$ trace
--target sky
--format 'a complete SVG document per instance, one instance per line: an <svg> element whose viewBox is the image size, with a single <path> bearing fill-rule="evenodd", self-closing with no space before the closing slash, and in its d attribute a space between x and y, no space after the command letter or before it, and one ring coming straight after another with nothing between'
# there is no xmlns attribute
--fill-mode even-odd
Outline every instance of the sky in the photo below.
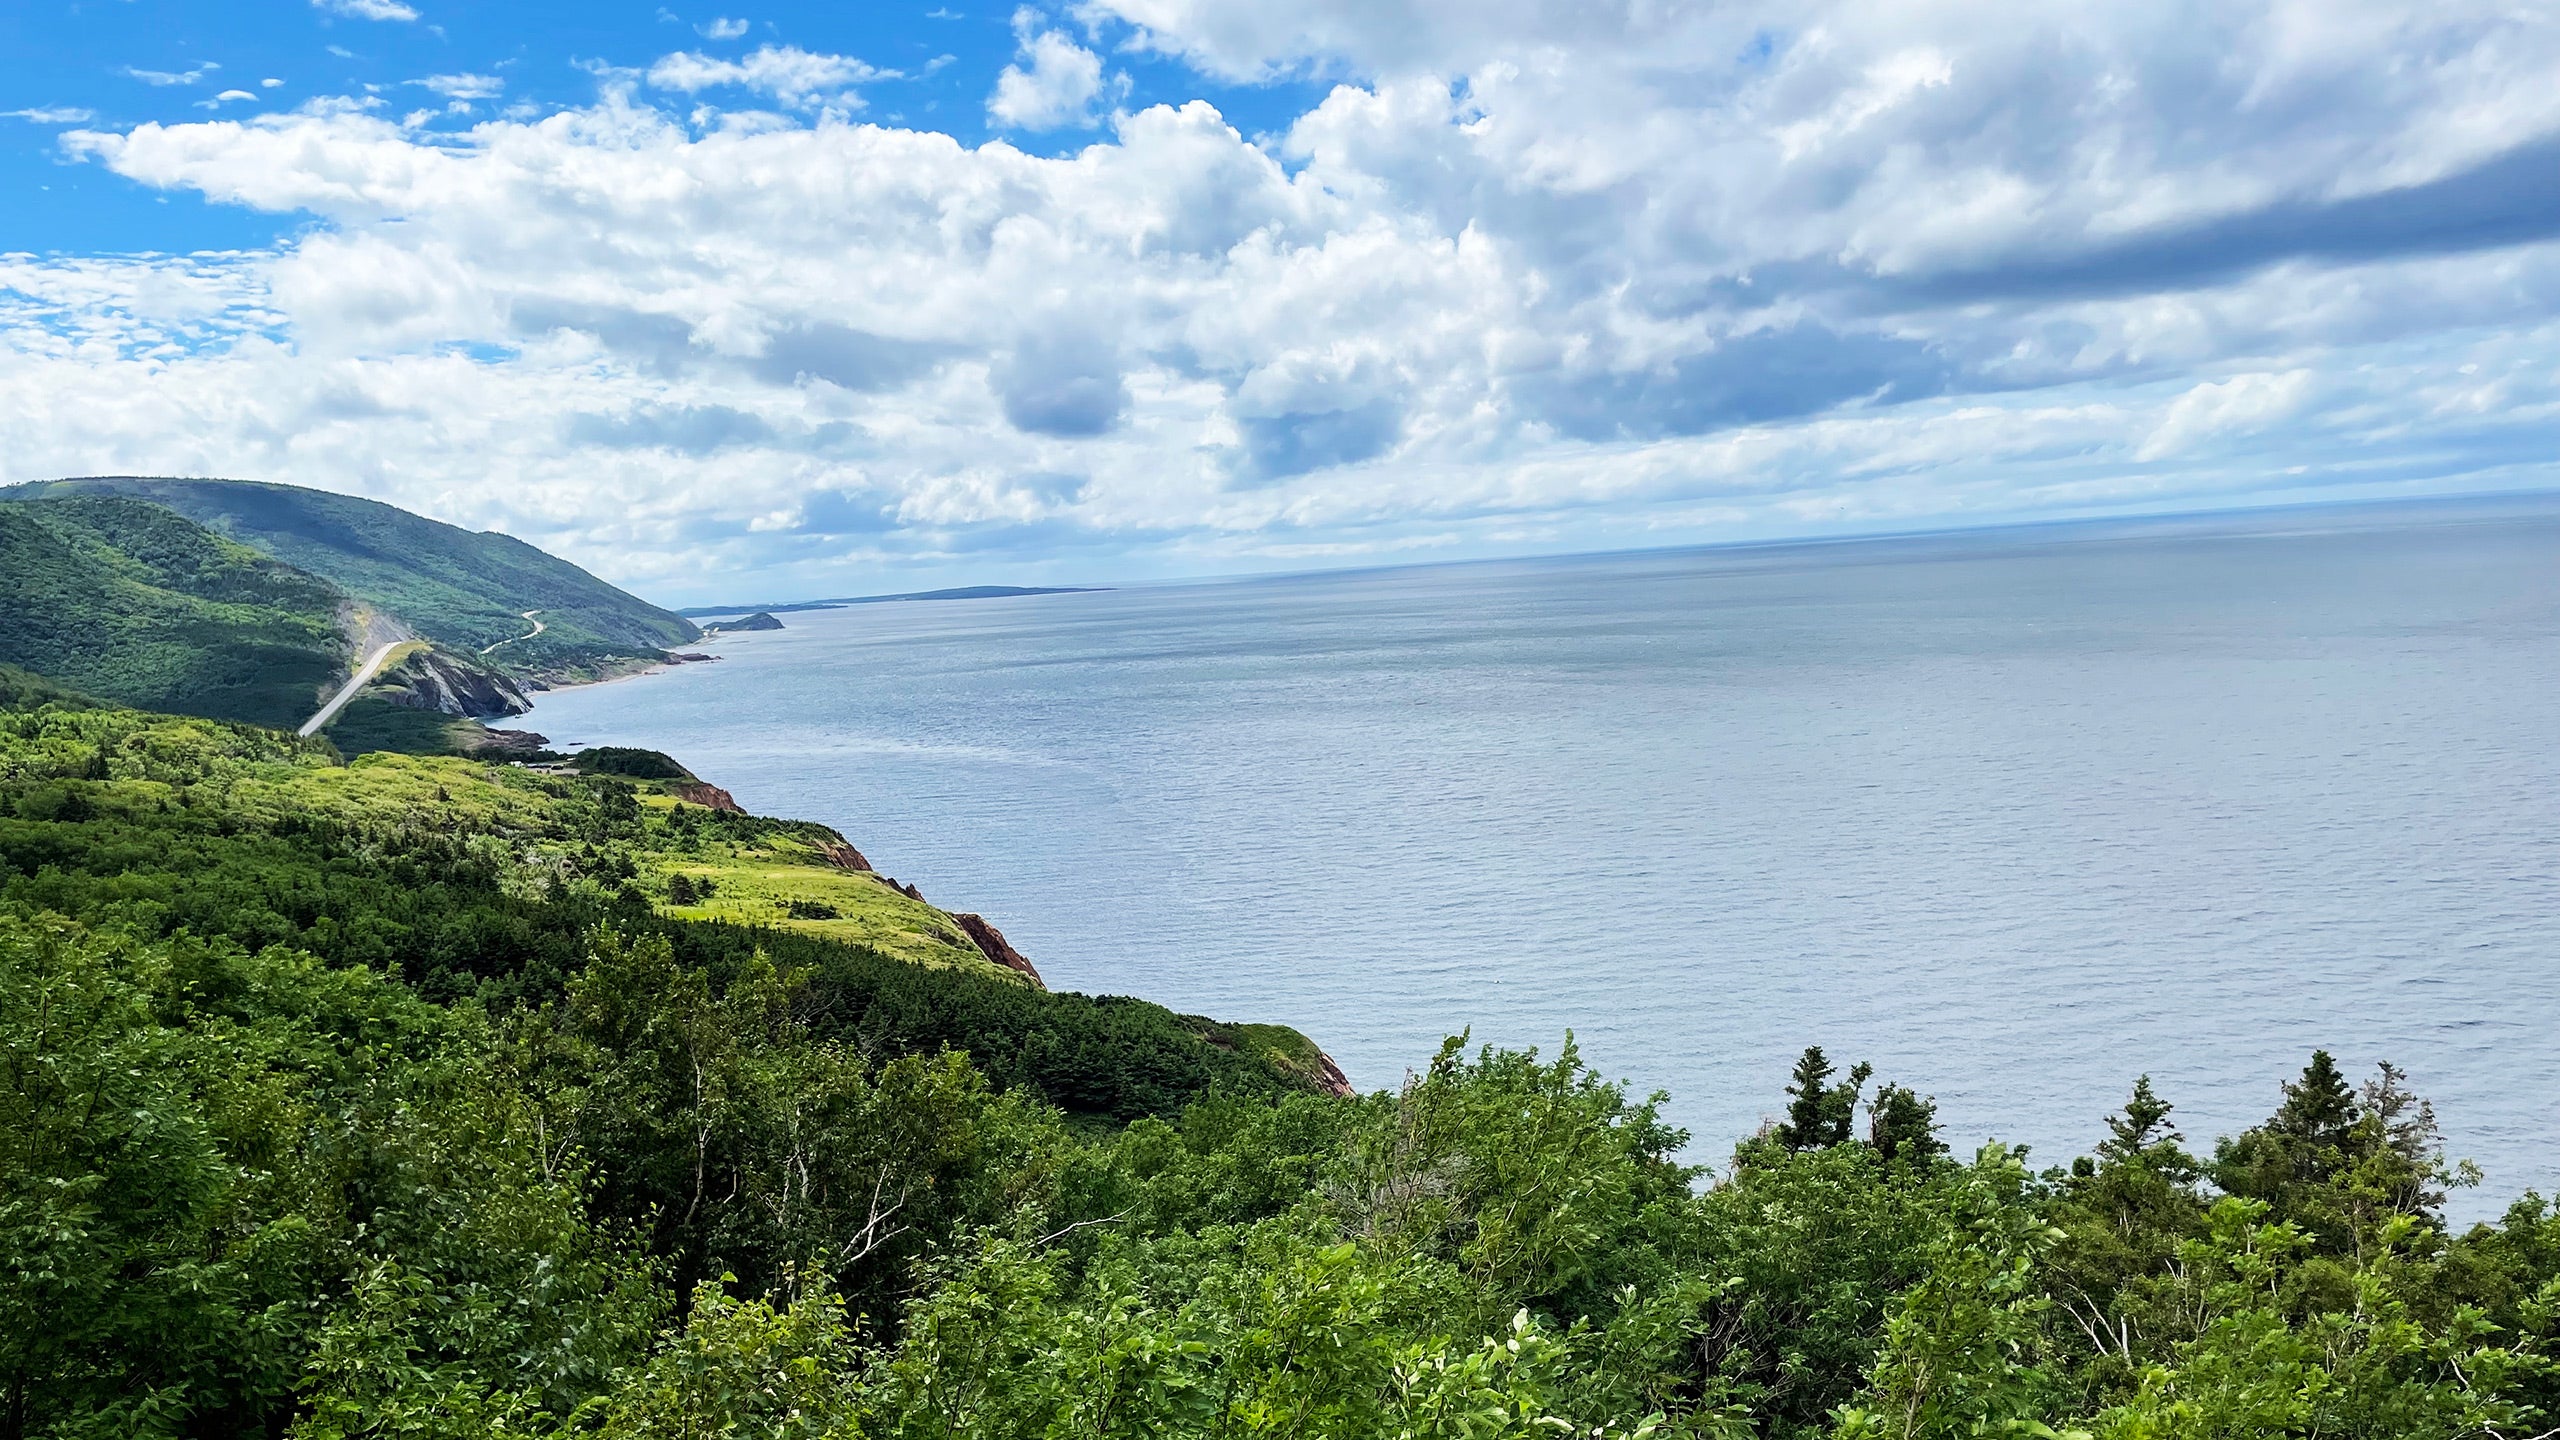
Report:
<svg viewBox="0 0 2560 1440"><path fill-rule="evenodd" d="M228 475L362 493L474 528L505 529L666 603L858 593L944 583L1132 580L2353 498L2545 488L2560 482L2560 6L2496 0L2245 0L2137 5L2049 0L1064 0L1046 5L461 3L457 0L13 0L0 33L0 481L111 473Z"/></svg>

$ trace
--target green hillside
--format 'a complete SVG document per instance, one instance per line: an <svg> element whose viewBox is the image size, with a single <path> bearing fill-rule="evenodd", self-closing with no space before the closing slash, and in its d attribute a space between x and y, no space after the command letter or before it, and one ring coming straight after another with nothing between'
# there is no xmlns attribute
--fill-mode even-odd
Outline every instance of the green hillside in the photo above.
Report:
<svg viewBox="0 0 2560 1440"><path fill-rule="evenodd" d="M18 665L95 694L136 705L287 727L299 722L342 672L346 654L336 617L344 598L326 583L214 534L158 506L110 495L37 502L0 502L0 663Z"/></svg>
<svg viewBox="0 0 2560 1440"><path fill-rule="evenodd" d="M489 663L524 675L575 675L695 639L700 632L690 621L638 599L567 562L503 533L471 532L370 500L278 484L210 479L92 477L32 483L0 492L0 497L27 498L112 494L140 497L168 507L217 533L320 577L395 616L425 637L468 655L490 648ZM527 640L527 611L535 612L543 632Z"/></svg>
<svg viewBox="0 0 2560 1440"><path fill-rule="evenodd" d="M2523 1440L2560 1424L2560 1212L2527 1194L2495 1225L2447 1226L2448 1167L2429 1110L2388 1067L2360 1089L2317 1052L2263 1123L2194 1149L2146 1078L2092 1133L2094 1153L2040 1173L2000 1144L1952 1155L1927 1098L1807 1050L1764 1132L1694 1167L1658 1105L1592 1072L1568 1040L1551 1058L1447 1042L1394 1092L1338 1096L1269 1052L1313 1052L1294 1030L1203 1022L1136 999L1056 994L962 952L949 916L830 860L833 832L690 801L685 781L335 752L278 732L108 708L0 668L0 1438L704 1440L1983 1440Z"/></svg>

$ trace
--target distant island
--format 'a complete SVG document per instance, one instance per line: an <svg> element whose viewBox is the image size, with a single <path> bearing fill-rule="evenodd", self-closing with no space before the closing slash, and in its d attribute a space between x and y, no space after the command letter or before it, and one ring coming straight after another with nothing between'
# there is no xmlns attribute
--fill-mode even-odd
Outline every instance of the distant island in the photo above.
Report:
<svg viewBox="0 0 2560 1440"><path fill-rule="evenodd" d="M901 593L747 605L701 606L679 609L675 613L690 618L739 615L755 612L769 618L775 614L841 608L855 605L911 601L962 600L1081 593L1100 593L1112 587L1028 587L986 585Z"/></svg>
<svg viewBox="0 0 2560 1440"><path fill-rule="evenodd" d="M723 621L705 626L705 634L717 634L750 631L773 631L785 628L783 622L770 612L760 611L740 619Z"/></svg>

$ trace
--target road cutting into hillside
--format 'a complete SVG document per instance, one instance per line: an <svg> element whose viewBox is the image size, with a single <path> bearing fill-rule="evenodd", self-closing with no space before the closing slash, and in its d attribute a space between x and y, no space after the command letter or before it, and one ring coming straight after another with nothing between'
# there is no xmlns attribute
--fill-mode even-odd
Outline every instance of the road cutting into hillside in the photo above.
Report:
<svg viewBox="0 0 2560 1440"><path fill-rule="evenodd" d="M536 618L542 612L538 610L530 610L519 614L532 624L532 629L524 635L500 641L482 649L478 654L485 656L506 644L517 643L537 637L546 629L545 623Z"/></svg>
<svg viewBox="0 0 2560 1440"><path fill-rule="evenodd" d="M333 719L336 715L383 667L396 650L415 642L405 639L385 643L376 649L327 703L297 730L297 736L307 737L316 733Z"/></svg>

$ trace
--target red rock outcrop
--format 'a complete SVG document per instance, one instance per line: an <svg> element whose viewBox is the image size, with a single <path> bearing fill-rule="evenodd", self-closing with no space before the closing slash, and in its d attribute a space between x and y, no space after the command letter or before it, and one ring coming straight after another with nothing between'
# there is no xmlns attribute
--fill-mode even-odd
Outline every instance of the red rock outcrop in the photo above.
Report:
<svg viewBox="0 0 2560 1440"><path fill-rule="evenodd" d="M989 960L1029 977L1035 984L1045 985L1033 964L1012 947L998 929L979 915L955 912L952 917Z"/></svg>
<svg viewBox="0 0 2560 1440"><path fill-rule="evenodd" d="M1318 1051L1320 1073L1311 1077L1321 1091L1339 1098L1355 1098L1358 1094L1331 1055Z"/></svg>
<svg viewBox="0 0 2560 1440"><path fill-rule="evenodd" d="M819 848L822 856L828 864L847 871L865 873L873 872L873 867L857 848L840 839L819 842Z"/></svg>
<svg viewBox="0 0 2560 1440"><path fill-rule="evenodd" d="M676 782L671 788L673 794L681 801L707 807L714 810L740 814L746 813L726 790L701 782Z"/></svg>

